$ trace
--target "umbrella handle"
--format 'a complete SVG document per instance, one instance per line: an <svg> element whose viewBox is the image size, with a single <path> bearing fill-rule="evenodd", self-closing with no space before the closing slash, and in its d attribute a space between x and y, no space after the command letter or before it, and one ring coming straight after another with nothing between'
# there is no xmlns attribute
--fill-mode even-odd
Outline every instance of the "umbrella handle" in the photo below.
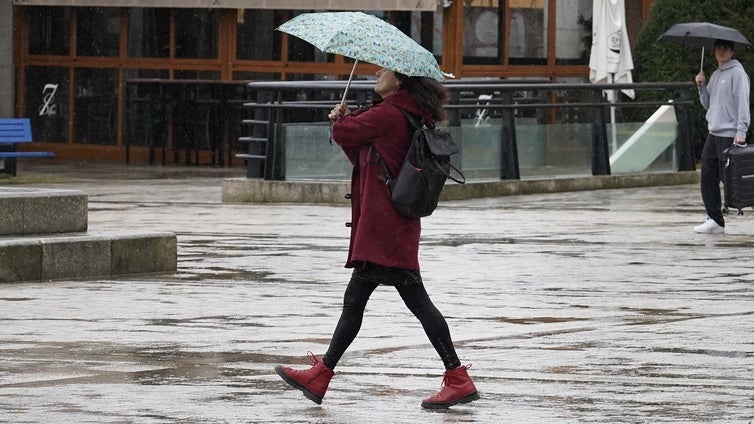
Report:
<svg viewBox="0 0 754 424"><path fill-rule="evenodd" d="M700 66L700 72L703 72L703 68L704 56L705 48L703 44L702 48L702 52Z"/></svg>
<svg viewBox="0 0 754 424"><path fill-rule="evenodd" d="M358 63L358 60L355 60L344 92L341 103L341 106L345 104L346 103L346 99L352 80L354 73Z"/></svg>
<svg viewBox="0 0 754 424"><path fill-rule="evenodd" d="M351 71L340 105L341 107L345 105L347 96L356 67L358 63L358 60L355 60L354 64ZM329 142L331 145L333 141L332 136L332 125L333 121L331 121L328 130L328 136Z"/></svg>

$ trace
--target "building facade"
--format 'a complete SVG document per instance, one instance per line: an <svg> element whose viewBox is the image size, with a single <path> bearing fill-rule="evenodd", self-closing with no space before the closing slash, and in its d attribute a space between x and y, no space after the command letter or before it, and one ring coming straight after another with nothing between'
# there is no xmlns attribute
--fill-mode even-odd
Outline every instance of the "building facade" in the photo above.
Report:
<svg viewBox="0 0 754 424"><path fill-rule="evenodd" d="M370 11L397 26L435 54L443 70L459 78L482 77L527 79L532 78L571 82L587 80L593 0L275 0L17 0L0 6L0 35L8 35L0 45L4 62L0 62L0 115L31 118L36 149L52 150L61 158L122 161L128 143L132 162L147 160L147 150L133 132L140 124L126 113L129 82L147 79L235 82L269 80L347 79L352 63L348 58L323 53L305 42L275 30L282 23L302 12L374 8ZM627 27L632 41L649 12L651 0L626 0ZM377 68L366 63L357 69L359 75L373 75Z"/></svg>

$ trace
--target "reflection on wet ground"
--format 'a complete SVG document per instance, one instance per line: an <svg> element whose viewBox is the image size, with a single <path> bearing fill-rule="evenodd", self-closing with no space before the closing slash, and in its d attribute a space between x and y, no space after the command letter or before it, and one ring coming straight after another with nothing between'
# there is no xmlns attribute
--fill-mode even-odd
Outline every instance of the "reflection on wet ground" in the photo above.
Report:
<svg viewBox="0 0 754 424"><path fill-rule="evenodd" d="M90 196L90 229L128 228L175 231L179 241L179 270L177 274L100 280L11 284L0 286L0 422L281 423L397 423L606 422L750 423L754 418L754 285L754 262L747 260L754 242L754 214L730 217L725 236L701 236L690 231L702 214L697 187L685 186L523 196L447 203L424 222L422 256L424 280L436 304L447 317L462 360L469 364L483 399L445 412L422 411L418 403L441 386L441 365L421 329L390 287L377 290L370 301L360 336L343 359L321 407L285 386L271 369L278 363L303 366L306 352L324 353L337 317L348 270L341 268L347 245L348 208L317 205L226 205L219 203L220 180L216 178L140 181L147 189L118 180L65 182L64 187L85 190Z"/></svg>

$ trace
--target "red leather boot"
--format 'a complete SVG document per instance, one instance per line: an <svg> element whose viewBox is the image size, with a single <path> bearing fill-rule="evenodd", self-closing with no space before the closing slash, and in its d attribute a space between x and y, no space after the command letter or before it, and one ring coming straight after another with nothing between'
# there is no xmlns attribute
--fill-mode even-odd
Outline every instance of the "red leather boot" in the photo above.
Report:
<svg viewBox="0 0 754 424"><path fill-rule="evenodd" d="M321 404L323 396L324 397L331 379L334 374L333 370L330 369L310 351L308 354L312 367L305 370L296 370L280 365L275 367L276 371L284 381L293 387L302 391L305 396L317 404Z"/></svg>
<svg viewBox="0 0 754 424"><path fill-rule="evenodd" d="M467 370L470 366L463 366L450 370L446 370L441 390L436 394L426 399L422 403L422 407L430 409L444 409L459 404L468 403L480 398L476 389L468 374Z"/></svg>

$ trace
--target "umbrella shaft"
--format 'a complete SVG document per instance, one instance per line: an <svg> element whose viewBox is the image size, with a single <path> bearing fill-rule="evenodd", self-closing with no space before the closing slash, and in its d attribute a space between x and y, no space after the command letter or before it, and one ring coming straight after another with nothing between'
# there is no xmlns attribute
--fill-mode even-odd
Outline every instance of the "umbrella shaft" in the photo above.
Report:
<svg viewBox="0 0 754 424"><path fill-rule="evenodd" d="M702 46L702 52L700 66L700 72L704 71L703 70L704 56L705 48L706 47Z"/></svg>
<svg viewBox="0 0 754 424"><path fill-rule="evenodd" d="M345 104L348 92L358 63L358 60L355 60L348 81L342 98L341 105Z"/></svg>

